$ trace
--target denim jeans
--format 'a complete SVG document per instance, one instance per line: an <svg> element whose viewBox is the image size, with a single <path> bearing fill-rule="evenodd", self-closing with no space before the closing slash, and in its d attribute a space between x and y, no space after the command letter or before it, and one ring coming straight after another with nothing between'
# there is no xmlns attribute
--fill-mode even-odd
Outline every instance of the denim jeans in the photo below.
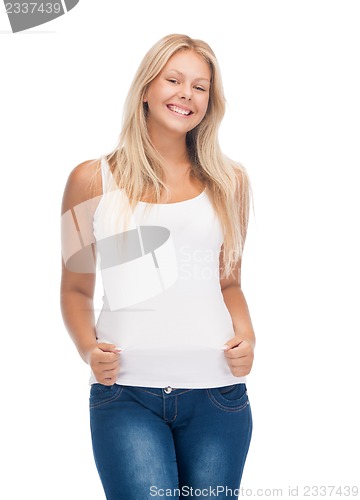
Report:
<svg viewBox="0 0 360 500"><path fill-rule="evenodd" d="M237 499L244 466L252 435L252 413L245 383L241 383L209 389L159 388L119 385L107 386L95 383L90 388L90 423L93 451L96 465L106 496L107 500L141 500L167 498L175 499L188 498L215 498L219 500Z"/></svg>

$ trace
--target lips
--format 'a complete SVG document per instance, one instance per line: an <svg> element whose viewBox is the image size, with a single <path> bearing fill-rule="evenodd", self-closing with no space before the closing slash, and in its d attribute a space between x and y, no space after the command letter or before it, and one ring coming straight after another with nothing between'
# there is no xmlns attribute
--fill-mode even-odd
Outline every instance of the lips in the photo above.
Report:
<svg viewBox="0 0 360 500"><path fill-rule="evenodd" d="M189 108L175 104L168 104L167 107L169 110L181 116L189 116L194 113Z"/></svg>

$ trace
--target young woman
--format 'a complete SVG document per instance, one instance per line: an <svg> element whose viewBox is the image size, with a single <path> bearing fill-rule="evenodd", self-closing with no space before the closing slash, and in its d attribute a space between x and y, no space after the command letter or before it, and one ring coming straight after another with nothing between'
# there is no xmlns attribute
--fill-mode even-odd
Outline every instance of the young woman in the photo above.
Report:
<svg viewBox="0 0 360 500"><path fill-rule="evenodd" d="M217 59L207 42L176 34L164 37L149 50L136 73L125 105L123 125L118 144L110 154L80 164L70 173L63 197L62 216L62 264L61 305L64 322L82 358L91 367L90 420L94 458L108 500L143 500L157 496L236 498L252 434L252 417L245 379L251 370L254 356L255 335L240 280L241 261L248 223L251 188L245 167L223 155L218 143L218 129L226 109ZM96 268L100 269L104 288L103 307L95 325L93 302Z"/></svg>

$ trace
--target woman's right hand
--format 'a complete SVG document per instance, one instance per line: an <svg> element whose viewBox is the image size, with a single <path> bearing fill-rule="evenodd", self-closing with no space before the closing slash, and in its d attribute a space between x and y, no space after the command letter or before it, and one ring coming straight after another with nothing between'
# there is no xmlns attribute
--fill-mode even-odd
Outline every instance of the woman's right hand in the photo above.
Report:
<svg viewBox="0 0 360 500"><path fill-rule="evenodd" d="M117 376L120 371L120 351L114 344L102 343L96 343L87 350L86 357L86 361L90 366L98 383L105 385L112 385L116 382Z"/></svg>

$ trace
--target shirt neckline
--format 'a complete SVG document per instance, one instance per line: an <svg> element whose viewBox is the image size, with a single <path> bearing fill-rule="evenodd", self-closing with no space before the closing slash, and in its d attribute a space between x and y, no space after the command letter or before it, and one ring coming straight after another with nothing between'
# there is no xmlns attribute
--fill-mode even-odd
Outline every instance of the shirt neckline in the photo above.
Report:
<svg viewBox="0 0 360 500"><path fill-rule="evenodd" d="M204 189L204 190L196 196L192 198L185 200L177 202L167 203L152 203L140 201L138 201L139 204L144 205L164 206L178 205L194 201L202 197L205 193L207 189L206 185Z"/></svg>
<svg viewBox="0 0 360 500"><path fill-rule="evenodd" d="M156 203L144 202L139 200L137 203L140 205L162 206L168 206L172 205L176 206L197 200L203 197L205 194L207 190L207 186L205 186L204 190L196 196L192 198L185 200L177 202L169 203ZM114 182L114 178L110 169L110 167L106 157L104 155L103 157L103 161L104 159L107 168L107 172L111 177L111 178ZM126 194L124 188L120 190Z"/></svg>

